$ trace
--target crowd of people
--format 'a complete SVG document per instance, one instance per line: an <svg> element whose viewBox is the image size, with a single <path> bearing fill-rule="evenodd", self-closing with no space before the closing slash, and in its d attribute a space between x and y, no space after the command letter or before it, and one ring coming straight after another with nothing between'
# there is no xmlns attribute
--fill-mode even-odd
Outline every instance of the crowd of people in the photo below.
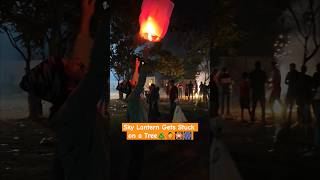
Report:
<svg viewBox="0 0 320 180"><path fill-rule="evenodd" d="M241 120L244 121L244 110L247 110L250 118L250 123L254 123L256 120L256 112L257 104L260 103L261 109L261 122L266 123L266 91L268 86L270 90L270 94L268 102L271 110L271 116L275 121L275 112L279 113L284 123L280 125L284 127L294 127L298 125L301 125L305 131L305 135L309 138L311 134L315 134L315 143L318 148L320 145L320 91L320 64L317 64L316 71L313 76L307 75L307 66L303 65L302 64L300 73L296 68L296 64L292 63L290 65L290 69L285 78L284 81L288 86L287 92L283 101L281 97L281 84L282 80L280 71L276 62L271 62L271 69L270 78L268 78L267 73L262 69L261 62L257 61L255 64L255 68L250 72L242 72L242 78L238 85L239 93L239 101L241 112ZM214 116L224 115L224 108L226 103L228 115L230 112L230 96L232 79L224 67L220 73L216 68L213 71L210 78L210 100L211 98L210 113ZM312 131L312 115L311 106L317 123L314 127L315 131ZM294 123L292 116L294 106L296 105L297 119ZM280 106L275 106L276 103Z"/></svg>

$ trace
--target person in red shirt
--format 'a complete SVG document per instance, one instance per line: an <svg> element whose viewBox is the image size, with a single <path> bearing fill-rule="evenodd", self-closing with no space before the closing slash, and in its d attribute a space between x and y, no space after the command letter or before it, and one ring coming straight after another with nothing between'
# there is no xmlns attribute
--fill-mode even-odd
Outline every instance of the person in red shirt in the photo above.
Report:
<svg viewBox="0 0 320 180"><path fill-rule="evenodd" d="M241 121L244 121L244 110L247 109L249 114L249 117L251 117L250 102L250 85L248 77L248 73L246 72L245 71L242 75L242 79L239 85L239 93L240 99L241 117Z"/></svg>

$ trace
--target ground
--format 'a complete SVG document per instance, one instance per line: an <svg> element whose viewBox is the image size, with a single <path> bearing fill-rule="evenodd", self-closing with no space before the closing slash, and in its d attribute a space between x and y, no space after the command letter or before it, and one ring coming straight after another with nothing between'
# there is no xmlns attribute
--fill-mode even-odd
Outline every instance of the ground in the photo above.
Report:
<svg viewBox="0 0 320 180"><path fill-rule="evenodd" d="M295 128L285 132L280 133L280 137L278 143L273 143L274 128L269 117L267 127L258 122L252 125L240 121L238 117L239 112L232 110L232 117L223 120L223 131L221 139L227 146L244 180L252 180L319 179L319 159L315 157L304 157L302 151L303 145L309 143L303 138L303 134L299 128ZM209 179L209 132L207 114L207 110L204 105L200 103L196 108L192 102L179 102L186 115L187 119L193 122L199 122L199 132L196 136L194 142L146 142L145 147L145 153L143 171L143 180L171 179L188 180L196 180ZM48 179L54 155L54 146L39 143L43 137L51 137L55 134L41 124L27 119L19 118L21 119L0 119L0 180L23 180L27 179L40 180ZM118 101L112 101L110 108L110 112L112 117L111 128L111 136L112 154L111 165L113 174L112 179L121 180L126 178L126 168L130 154L128 142L124 140L125 136L120 131L120 124L125 118L125 104ZM161 102L162 121L168 120L168 101Z"/></svg>

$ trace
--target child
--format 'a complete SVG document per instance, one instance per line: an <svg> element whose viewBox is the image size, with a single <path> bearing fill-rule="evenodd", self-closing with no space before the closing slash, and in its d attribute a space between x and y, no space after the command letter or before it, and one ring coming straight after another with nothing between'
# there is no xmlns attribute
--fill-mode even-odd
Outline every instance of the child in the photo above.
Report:
<svg viewBox="0 0 320 180"><path fill-rule="evenodd" d="M242 75L242 79L239 86L240 94L239 93L240 97L241 117L241 121L244 121L243 114L244 116L244 109L248 109L249 115L251 118L250 103L250 86L248 78L248 73L246 72L245 71Z"/></svg>

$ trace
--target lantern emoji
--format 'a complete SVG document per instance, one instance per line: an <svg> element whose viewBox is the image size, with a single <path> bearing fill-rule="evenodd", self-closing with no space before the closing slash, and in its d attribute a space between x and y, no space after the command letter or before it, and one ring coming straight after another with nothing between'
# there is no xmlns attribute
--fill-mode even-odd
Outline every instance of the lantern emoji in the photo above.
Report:
<svg viewBox="0 0 320 180"><path fill-rule="evenodd" d="M139 19L140 27L140 33L139 33L142 38L152 42L159 42L165 35L168 29L169 23L170 23L170 19L174 5L170 0L143 0L141 11Z"/></svg>

